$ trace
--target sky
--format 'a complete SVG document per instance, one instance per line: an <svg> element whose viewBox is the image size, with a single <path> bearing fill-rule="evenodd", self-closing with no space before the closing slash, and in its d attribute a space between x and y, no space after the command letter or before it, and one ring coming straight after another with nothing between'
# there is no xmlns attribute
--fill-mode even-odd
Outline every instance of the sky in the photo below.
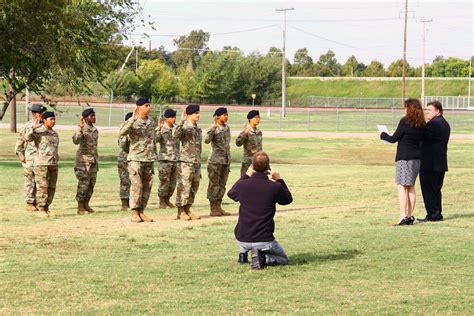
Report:
<svg viewBox="0 0 474 316"><path fill-rule="evenodd" d="M342 65L351 55L355 55L359 62L369 63L373 60L378 60L387 67L392 62L402 57L403 48L404 12L405 0L353 1L341 0L323 1L181 1L140 0L143 11L141 18L148 22L153 22L156 30L138 25L127 44L140 44L148 48L149 40L153 49L163 45L167 51L174 51L173 39L183 35L188 35L191 30L200 29L211 34L208 46L211 50L222 50L224 46L238 47L246 54L256 51L266 53L272 45L281 49L283 41L283 12L276 11L277 8L295 8L287 13L286 56L292 63L295 51L300 48L307 48L310 55L316 63L320 55L332 50ZM420 66L423 61L423 25L427 25L425 62L430 62L437 56L467 58L473 53L473 1L448 0L440 1L408 0L407 59L411 66ZM142 33L148 33L149 37L143 37Z"/></svg>

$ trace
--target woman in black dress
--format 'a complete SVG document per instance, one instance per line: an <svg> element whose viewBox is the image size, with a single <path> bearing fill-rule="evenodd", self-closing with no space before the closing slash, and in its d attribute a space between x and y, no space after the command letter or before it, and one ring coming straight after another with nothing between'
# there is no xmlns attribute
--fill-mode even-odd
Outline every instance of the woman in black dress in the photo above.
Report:
<svg viewBox="0 0 474 316"><path fill-rule="evenodd" d="M416 99L409 99L404 102L404 107L406 115L401 119L395 132L392 137L384 132L380 133L380 138L391 143L398 142L396 156L396 181L398 189L398 195L400 211L400 218L396 225L406 225L413 224L414 220L413 213L415 207L416 197L414 185L420 168L421 150L421 144L425 123L423 110L420 101Z"/></svg>

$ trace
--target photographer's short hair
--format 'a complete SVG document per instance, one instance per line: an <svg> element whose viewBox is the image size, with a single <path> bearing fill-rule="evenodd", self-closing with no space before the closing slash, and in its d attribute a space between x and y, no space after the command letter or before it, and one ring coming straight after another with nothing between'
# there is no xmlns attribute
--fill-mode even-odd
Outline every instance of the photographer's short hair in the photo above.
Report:
<svg viewBox="0 0 474 316"><path fill-rule="evenodd" d="M432 101L427 104L427 106L432 106L439 111L440 114L443 115L443 108L441 102L437 100L433 101Z"/></svg>
<svg viewBox="0 0 474 316"><path fill-rule="evenodd" d="M269 157L266 152L261 151L254 154L252 158L252 164L255 171L260 172L264 172L270 169L270 162Z"/></svg>

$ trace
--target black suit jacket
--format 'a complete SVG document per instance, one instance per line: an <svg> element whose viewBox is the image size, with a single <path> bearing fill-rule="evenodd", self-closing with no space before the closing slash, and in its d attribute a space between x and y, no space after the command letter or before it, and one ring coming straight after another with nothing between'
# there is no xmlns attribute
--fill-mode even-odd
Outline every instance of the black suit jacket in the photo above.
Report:
<svg viewBox="0 0 474 316"><path fill-rule="evenodd" d="M444 171L448 171L447 156L447 147L450 135L450 127L448 123L441 114L433 119L426 124L423 136L422 147L422 157L420 170L425 171L436 171L440 172Z"/></svg>
<svg viewBox="0 0 474 316"><path fill-rule="evenodd" d="M273 235L274 229L274 217L276 210L276 203L283 205L290 204L293 200L292 196L284 181L281 179L275 182L268 179L267 174L262 172L256 172L250 177L245 174L236 182L230 190L227 195L233 200L240 203L238 222L234 231L236 239L243 242L261 242L272 241L275 239Z"/></svg>

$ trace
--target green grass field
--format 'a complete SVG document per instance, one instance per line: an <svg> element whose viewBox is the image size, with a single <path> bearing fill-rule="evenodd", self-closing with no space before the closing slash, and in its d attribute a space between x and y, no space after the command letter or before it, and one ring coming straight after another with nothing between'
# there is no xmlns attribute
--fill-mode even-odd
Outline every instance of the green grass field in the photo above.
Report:
<svg viewBox="0 0 474 316"><path fill-rule="evenodd" d="M51 208L56 217L45 220L25 211L22 195L22 170L13 153L15 135L3 129L0 133L0 276L0 311L1 315L26 314L224 314L264 313L279 314L472 314L474 289L474 205L472 197L474 178L473 140L451 140L449 147L450 170L446 175L443 193L445 221L402 227L390 226L399 217L394 174L395 145L384 144L376 138L264 138L264 149L271 155L273 167L280 171L294 196L294 204L277 208L275 236L290 256L290 265L257 271L236 263L238 251L233 235L238 205L225 198L223 207L234 215L226 218L204 218L193 223L174 220L176 210L158 210L155 184L147 213L157 220L153 223L131 224L128 214L120 211L116 165L116 134L102 132L99 139L101 160L97 184L91 205L99 212L81 217L75 214L75 180L72 161L76 150L71 141L72 131L60 131L60 169L56 196ZM203 216L209 213L206 198L207 176L204 162L202 180L194 209ZM229 186L238 178L240 151L233 145L233 163ZM424 216L421 194L417 183L418 198L415 217ZM207 157L210 146L204 145L203 158Z"/></svg>
<svg viewBox="0 0 474 316"><path fill-rule="evenodd" d="M386 81L380 80L367 81L363 80L320 80L316 78L312 79L301 79L289 78L288 82L287 95L289 99L298 98L306 96L352 97L359 98L362 91L364 97L394 97L399 98L401 94L401 80ZM460 95L464 96L468 96L468 79L450 80L433 80L426 77L425 84L425 95L430 96L456 96ZM406 95L419 97L421 94L421 80L406 80Z"/></svg>

